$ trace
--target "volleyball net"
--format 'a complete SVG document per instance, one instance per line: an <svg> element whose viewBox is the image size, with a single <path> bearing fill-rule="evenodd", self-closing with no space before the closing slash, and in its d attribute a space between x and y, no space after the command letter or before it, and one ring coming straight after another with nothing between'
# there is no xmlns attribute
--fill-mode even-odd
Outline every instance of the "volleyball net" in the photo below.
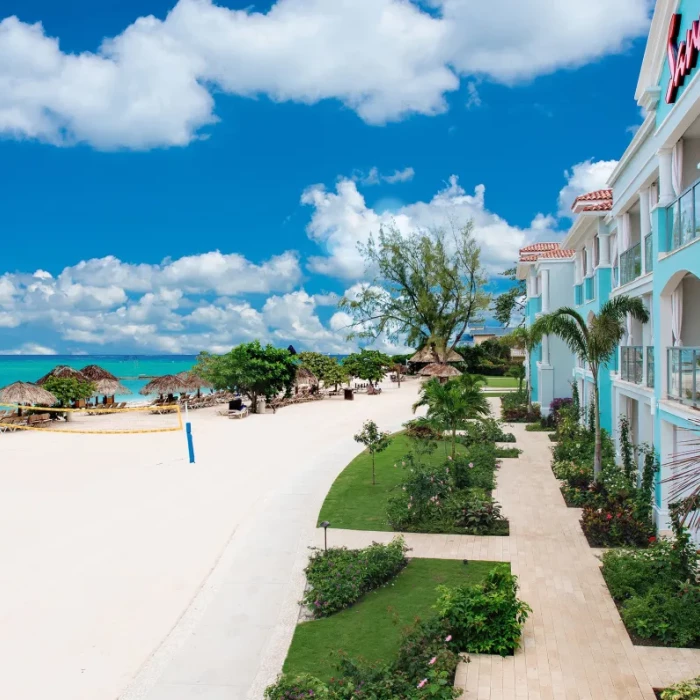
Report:
<svg viewBox="0 0 700 700"><path fill-rule="evenodd" d="M183 421L181 407L177 404L160 406L150 405L130 407L102 406L79 408L44 408L0 403L0 433L19 431L34 431L73 434L115 435L178 432L183 430Z"/></svg>

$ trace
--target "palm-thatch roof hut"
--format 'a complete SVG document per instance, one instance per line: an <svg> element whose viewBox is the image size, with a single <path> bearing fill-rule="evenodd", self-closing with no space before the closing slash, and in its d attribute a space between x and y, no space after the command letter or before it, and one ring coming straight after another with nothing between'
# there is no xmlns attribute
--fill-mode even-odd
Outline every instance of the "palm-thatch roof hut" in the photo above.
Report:
<svg viewBox="0 0 700 700"><path fill-rule="evenodd" d="M295 382L297 387L304 387L319 386L319 379L306 367L300 366L297 370Z"/></svg>
<svg viewBox="0 0 700 700"><path fill-rule="evenodd" d="M71 367L63 365L59 365L38 380L37 380L36 384L40 386L46 383L46 381L53 377L62 378L73 378L79 381L86 382L91 381L82 372Z"/></svg>
<svg viewBox="0 0 700 700"><path fill-rule="evenodd" d="M130 394L130 390L119 382L117 379L110 379L107 378L93 381L94 387L93 396L103 396L110 397L119 394Z"/></svg>
<svg viewBox="0 0 700 700"><path fill-rule="evenodd" d="M164 395L169 395L189 390L189 385L180 377L176 375L165 375L154 379L143 387L139 393L143 395L149 395L153 394Z"/></svg>
<svg viewBox="0 0 700 700"><path fill-rule="evenodd" d="M443 383L449 379L454 377L461 376L461 372L455 368L447 364L434 363L428 365L422 369L419 373L422 376L433 378L438 378Z"/></svg>
<svg viewBox="0 0 700 700"><path fill-rule="evenodd" d="M97 365L89 365L79 370L89 381L96 382L103 380L107 380L118 381L118 378L107 370Z"/></svg>
<svg viewBox="0 0 700 700"><path fill-rule="evenodd" d="M459 363L464 361L463 357L453 349L448 352L446 359L442 359L446 352L437 349L433 346L427 345L416 352L408 361L411 365L426 365L436 363Z"/></svg>
<svg viewBox="0 0 700 700"><path fill-rule="evenodd" d="M0 389L0 403L7 404L16 404L20 405L24 404L52 406L58 403L58 399L51 393L36 384L19 381Z"/></svg>
<svg viewBox="0 0 700 700"><path fill-rule="evenodd" d="M201 393L201 389L204 388L212 389L213 385L192 371L184 371L174 376L178 377L183 382L183 386L188 391L197 391L198 397Z"/></svg>

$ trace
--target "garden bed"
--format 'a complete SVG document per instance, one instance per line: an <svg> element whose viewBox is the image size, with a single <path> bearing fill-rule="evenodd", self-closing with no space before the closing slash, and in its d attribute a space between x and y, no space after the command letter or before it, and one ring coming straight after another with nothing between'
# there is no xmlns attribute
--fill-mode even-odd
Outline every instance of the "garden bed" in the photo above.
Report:
<svg viewBox="0 0 700 700"><path fill-rule="evenodd" d="M338 654L340 650L354 658L361 657L370 662L390 662L398 652L404 630L418 618L424 620L435 614L434 607L438 597L436 589L439 585L453 586L480 583L497 563L476 561L466 565L460 560L417 559L413 558L391 583L362 597L355 605L329 617L297 625L283 671L290 674L309 673L323 680L328 680L337 674Z"/></svg>

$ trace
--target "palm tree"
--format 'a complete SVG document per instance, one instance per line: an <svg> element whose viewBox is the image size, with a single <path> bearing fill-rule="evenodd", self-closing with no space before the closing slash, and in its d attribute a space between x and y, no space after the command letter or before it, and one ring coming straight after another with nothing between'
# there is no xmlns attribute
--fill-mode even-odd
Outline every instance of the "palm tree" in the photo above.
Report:
<svg viewBox="0 0 700 700"><path fill-rule="evenodd" d="M532 329L521 327L514 329L508 334L501 339L502 343L511 348L517 348L523 350L527 353L528 363L532 362L530 359L534 349L539 341L533 336ZM528 412L532 412L530 379L526 376L526 384ZM521 382L519 392L523 384Z"/></svg>
<svg viewBox="0 0 700 700"><path fill-rule="evenodd" d="M588 324L576 310L568 307L563 307L552 313L541 316L532 326L531 333L535 342L540 342L544 335L554 335L560 337L574 353L587 362L592 374L594 389L595 443L594 462L594 480L598 480L602 467L602 436L600 422L599 372L601 367L611 361L626 330L626 318L628 314L641 323L648 323L649 315L640 298L635 298L622 295L604 303L597 315L593 315Z"/></svg>
<svg viewBox="0 0 700 700"><path fill-rule="evenodd" d="M428 418L433 421L451 434L451 454L454 459L456 452L456 432L464 426L466 420L489 415L490 411L487 398L481 390L481 385L485 382L484 378L477 375L464 374L460 377L441 384L436 378L425 383L422 388L419 400L413 406L413 413L419 406L428 406Z"/></svg>
<svg viewBox="0 0 700 700"><path fill-rule="evenodd" d="M665 478L661 483L671 483L669 498L669 502L678 504L678 512L680 519L688 528L700 527L700 435L695 432L692 437L683 443L683 452L671 455L670 460L663 466L670 467L671 475ZM700 430L700 420L693 419L693 423L699 426L696 430Z"/></svg>

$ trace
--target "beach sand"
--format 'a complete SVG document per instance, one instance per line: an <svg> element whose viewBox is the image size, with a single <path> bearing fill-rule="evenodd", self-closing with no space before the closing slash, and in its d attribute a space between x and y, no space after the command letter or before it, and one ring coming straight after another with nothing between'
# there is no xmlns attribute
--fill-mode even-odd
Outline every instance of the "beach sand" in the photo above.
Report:
<svg viewBox="0 0 700 700"><path fill-rule="evenodd" d="M190 412L198 463L189 465L184 432L124 435L23 432L0 434L0 620L1 696L21 700L112 700L118 697L178 700L259 697L263 686L279 671L293 627L300 575L321 503L336 475L361 448L352 437L369 417L383 429L396 430L409 418L419 385L415 379L397 387L387 382L381 396L357 395L353 403L337 398L280 409L277 413L233 421L217 415L218 408ZM81 417L65 428L118 429L135 425L173 427L173 416L129 415Z"/></svg>

